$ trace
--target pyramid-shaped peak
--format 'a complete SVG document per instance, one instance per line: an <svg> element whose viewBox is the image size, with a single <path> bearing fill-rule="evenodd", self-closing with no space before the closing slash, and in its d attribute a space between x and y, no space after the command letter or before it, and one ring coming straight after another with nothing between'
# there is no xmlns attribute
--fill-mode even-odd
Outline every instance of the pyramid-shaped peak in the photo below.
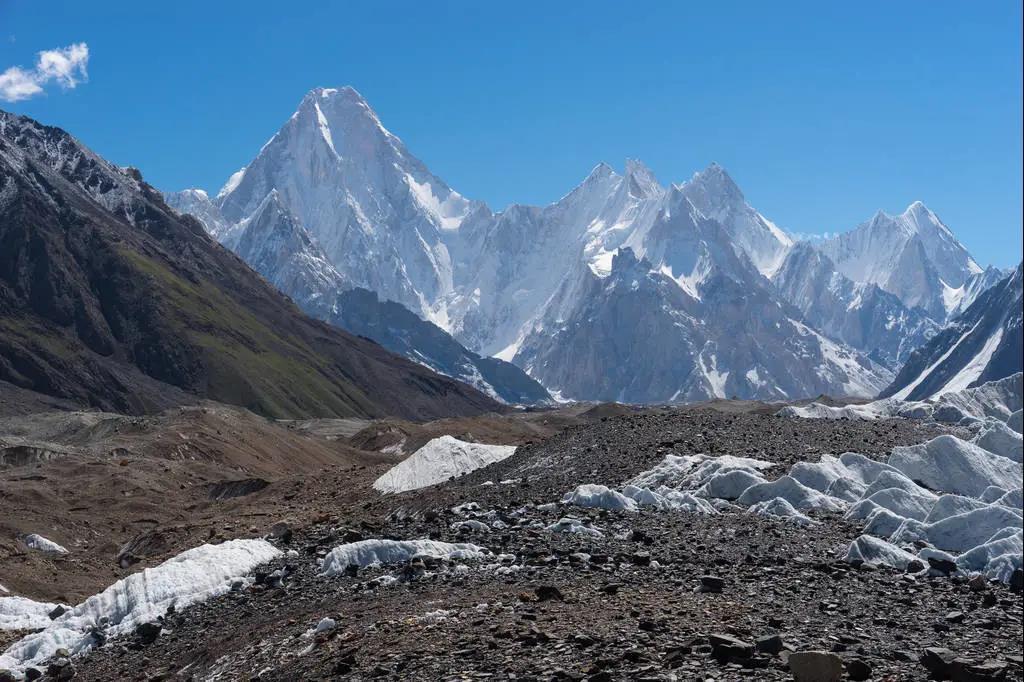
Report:
<svg viewBox="0 0 1024 682"><path fill-rule="evenodd" d="M743 200L743 193L725 169L716 162L712 162L707 168L694 174L689 184L701 187L708 195L736 200Z"/></svg>
<svg viewBox="0 0 1024 682"><path fill-rule="evenodd" d="M893 221L893 218L883 209L878 209L872 216L868 223L874 224L883 223L888 223Z"/></svg>
<svg viewBox="0 0 1024 682"><path fill-rule="evenodd" d="M743 211L747 209L744 195L723 168L716 163L712 163L705 169L694 174L691 179L678 186L679 192L686 197L697 210L706 216L720 220L736 211Z"/></svg>
<svg viewBox="0 0 1024 682"><path fill-rule="evenodd" d="M892 215L881 209L877 210L868 223L871 227L883 229L897 229L909 235L918 234L923 230L931 232L937 229L948 233L948 229L937 216L922 201L913 201L902 214Z"/></svg>
<svg viewBox="0 0 1024 682"><path fill-rule="evenodd" d="M625 163L625 176L629 184L629 190L631 194L638 197L654 195L662 192L662 188L652 170L639 160L633 159L627 159Z"/></svg>
<svg viewBox="0 0 1024 682"><path fill-rule="evenodd" d="M653 171L639 159L627 158L625 162L625 172L630 175L640 175L654 177Z"/></svg>
<svg viewBox="0 0 1024 682"><path fill-rule="evenodd" d="M343 101L348 101L367 104L366 100L356 89L351 86L343 86L339 88L332 88L318 87L309 91L306 96L307 98L324 99L337 99Z"/></svg>
<svg viewBox="0 0 1024 682"><path fill-rule="evenodd" d="M614 169L608 164L604 162L600 162L591 170L586 179L588 181L594 179L607 178L615 175Z"/></svg>
<svg viewBox="0 0 1024 682"><path fill-rule="evenodd" d="M940 222L935 214L921 201L918 200L911 203L904 212L903 215L910 217L916 220L926 219L932 222Z"/></svg>
<svg viewBox="0 0 1024 682"><path fill-rule="evenodd" d="M345 122L361 119L371 122L376 126L381 125L377 115L360 93L350 86L345 86L340 88L314 88L305 95L298 108L296 116L306 112L310 112L310 117L318 121L322 118L331 124L336 121Z"/></svg>

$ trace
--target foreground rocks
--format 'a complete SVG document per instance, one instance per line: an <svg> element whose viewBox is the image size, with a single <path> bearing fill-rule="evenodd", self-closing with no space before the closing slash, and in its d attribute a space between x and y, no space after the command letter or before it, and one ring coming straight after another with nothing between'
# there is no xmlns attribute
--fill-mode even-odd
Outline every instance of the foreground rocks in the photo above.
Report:
<svg viewBox="0 0 1024 682"><path fill-rule="evenodd" d="M78 679L350 679L729 680L923 680L941 673L952 679L1021 679L1022 600L1008 586L944 577L924 578L839 561L839 555L861 528L834 515L816 515L823 522L806 528L733 510L715 516L649 511L628 514L555 505L571 482L620 482L657 462L669 451L707 450L760 457L784 463L854 448L881 455L894 444L923 439L910 424L820 422L804 427L770 417L658 411L648 415L629 415L573 429L529 447L504 462L435 488L387 498L373 496L309 523L268 518L261 530L288 552L225 596L173 613L134 638L116 640L73 662ZM355 568L330 579L319 574L319 561L334 546L367 538L428 539L476 544L491 551L484 560L451 561L419 556L398 565ZM578 522L559 527L598 530L600 535L547 530L568 516Z"/></svg>

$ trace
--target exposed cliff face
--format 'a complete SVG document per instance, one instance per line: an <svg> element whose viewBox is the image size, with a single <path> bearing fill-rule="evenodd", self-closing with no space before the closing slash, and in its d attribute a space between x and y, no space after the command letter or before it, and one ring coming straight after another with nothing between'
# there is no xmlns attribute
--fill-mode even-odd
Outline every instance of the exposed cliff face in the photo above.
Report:
<svg viewBox="0 0 1024 682"><path fill-rule="evenodd" d="M891 385L884 390L881 397L893 396L907 400L919 400L1001 379L1021 371L1024 360L1024 343L1022 337L1022 268L1020 264L1012 274L980 295L953 323L912 354Z"/></svg>
<svg viewBox="0 0 1024 682"><path fill-rule="evenodd" d="M379 300L376 294L364 289L350 289L338 295L329 309L324 309L322 318L352 333L373 339L389 350L414 360L448 376L456 378L505 403L526 405L550 402L551 397L541 384L531 378L517 366L497 358L485 357L468 350L434 324L423 320L398 303Z"/></svg>
<svg viewBox="0 0 1024 682"><path fill-rule="evenodd" d="M242 405L269 416L398 414L414 418L473 413L493 409L497 403L472 389L391 354L379 346L311 320L237 258L210 239L198 221L174 213L136 171L117 168L94 154L65 132L0 111L0 337L0 378L24 388L107 409L136 413L201 397Z"/></svg>

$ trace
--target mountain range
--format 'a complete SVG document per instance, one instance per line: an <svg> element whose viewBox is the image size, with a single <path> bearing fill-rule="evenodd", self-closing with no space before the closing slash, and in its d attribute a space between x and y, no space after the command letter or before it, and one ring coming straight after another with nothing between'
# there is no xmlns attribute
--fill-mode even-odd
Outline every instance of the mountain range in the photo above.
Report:
<svg viewBox="0 0 1024 682"><path fill-rule="evenodd" d="M243 406L268 417L402 415L413 419L476 414L499 408L500 404L474 389L393 354L377 344L310 318L236 256L211 239L198 221L171 210L137 170L111 165L62 130L0 111L0 382L94 408L136 414L206 398Z"/></svg>
<svg viewBox="0 0 1024 682"><path fill-rule="evenodd" d="M641 161L627 160L623 173L599 163L577 187L549 206L512 205L499 212L460 194L428 170L382 122L354 88L309 91L291 117L244 168L233 174L214 198L196 189L166 195L170 205L199 219L211 235L240 256L311 315L347 326L337 293L360 288L414 313L407 325L357 329L400 353L507 400L518 392L480 378L474 362L439 363L421 349L415 317L450 335L463 358L492 357L523 369L529 378L506 366L502 375L522 384L531 379L561 398L639 402L688 401L719 397L782 399L820 394L870 396L886 388L914 348L926 343L1005 272L981 268L937 216L918 201L897 217L881 213L851 231L816 243L797 241L752 207L726 170L714 163L681 184L662 185ZM365 313L369 298L357 298Z"/></svg>

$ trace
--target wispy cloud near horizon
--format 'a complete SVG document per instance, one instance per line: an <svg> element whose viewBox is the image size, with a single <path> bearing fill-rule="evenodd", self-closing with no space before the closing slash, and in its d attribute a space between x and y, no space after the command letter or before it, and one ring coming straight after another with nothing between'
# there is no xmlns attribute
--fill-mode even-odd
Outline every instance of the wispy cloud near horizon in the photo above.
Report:
<svg viewBox="0 0 1024 682"><path fill-rule="evenodd" d="M51 82L55 82L63 89L73 89L80 83L88 80L87 66L89 57L89 49L87 43L81 42L64 47L38 52L35 68L27 70L17 66L13 66L0 73L0 100L11 102L21 101L43 93L46 85Z"/></svg>

